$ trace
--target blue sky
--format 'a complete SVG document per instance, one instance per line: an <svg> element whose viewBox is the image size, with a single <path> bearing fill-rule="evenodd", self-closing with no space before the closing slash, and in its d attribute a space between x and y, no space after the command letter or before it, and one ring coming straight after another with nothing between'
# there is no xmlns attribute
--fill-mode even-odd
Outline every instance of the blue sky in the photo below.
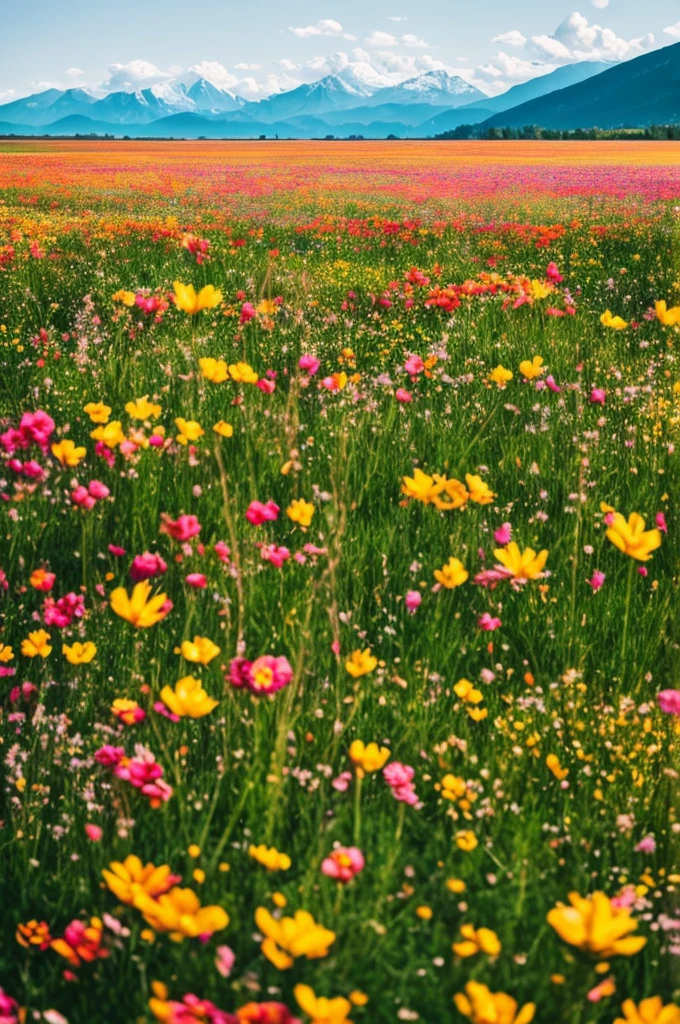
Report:
<svg viewBox="0 0 680 1024"><path fill-rule="evenodd" d="M575 7L574 0L515 0L486 0L472 4L467 0L434 0L421 4L391 0L287 0L286 4L267 0L193 0L109 0L105 3L82 0L11 0L2 15L3 60L0 69L0 103L51 86L83 85L100 92L156 85L195 68L206 77L251 99L321 77L329 71L352 65L360 76L396 81L440 66L462 75L490 94L558 66L582 59L623 60L649 49L680 41L680 0L581 0Z"/></svg>

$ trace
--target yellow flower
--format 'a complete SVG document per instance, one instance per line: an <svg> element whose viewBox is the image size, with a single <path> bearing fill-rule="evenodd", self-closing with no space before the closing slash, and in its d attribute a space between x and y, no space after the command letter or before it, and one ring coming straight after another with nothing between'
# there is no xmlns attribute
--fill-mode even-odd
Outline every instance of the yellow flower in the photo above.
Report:
<svg viewBox="0 0 680 1024"><path fill-rule="evenodd" d="M473 721L478 722L483 720L487 718L488 714L488 709L484 708L474 707L467 707L466 709L469 716Z"/></svg>
<svg viewBox="0 0 680 1024"><path fill-rule="evenodd" d="M402 484L402 493L406 496L422 502L426 504L433 502L434 498L443 491L444 487L443 478L439 477L435 478L426 474L420 469L416 468L412 477L404 476Z"/></svg>
<svg viewBox="0 0 680 1024"><path fill-rule="evenodd" d="M180 648L180 653L185 660L203 665L208 665L220 652L220 648L208 638L195 635L193 641L183 641Z"/></svg>
<svg viewBox="0 0 680 1024"><path fill-rule="evenodd" d="M614 1024L680 1024L680 1008L674 1004L663 1004L661 996L654 996L643 1000L637 1005L630 999L625 1000L622 1006L624 1017L615 1018Z"/></svg>
<svg viewBox="0 0 680 1024"><path fill-rule="evenodd" d="M142 398L126 403L125 410L129 416L133 419L142 421L159 417L161 413L161 406L148 400L148 395L144 395Z"/></svg>
<svg viewBox="0 0 680 1024"><path fill-rule="evenodd" d="M193 285L185 285L178 281L174 282L175 303L178 308L191 315L195 314L205 309L211 309L217 306L222 300L222 293L212 285L206 285L197 294Z"/></svg>
<svg viewBox="0 0 680 1024"><path fill-rule="evenodd" d="M229 438L233 436L233 426L226 421L220 420L213 427L213 431L222 437Z"/></svg>
<svg viewBox="0 0 680 1024"><path fill-rule="evenodd" d="M443 586L448 589L453 589L461 585L468 579L469 575L462 564L457 558L451 557L441 570L435 570L434 575L436 580Z"/></svg>
<svg viewBox="0 0 680 1024"><path fill-rule="evenodd" d="M490 382L494 383L501 389L505 388L506 384L513 379L513 372L507 369L500 364L490 373L489 378Z"/></svg>
<svg viewBox="0 0 680 1024"><path fill-rule="evenodd" d="M189 442L194 442L204 435L204 431L198 422L191 420L186 420L180 417L175 419L175 424L179 432L176 438L177 442L186 446Z"/></svg>
<svg viewBox="0 0 680 1024"><path fill-rule="evenodd" d="M455 841L458 848L465 852L472 852L478 845L478 841L475 834L470 830L457 833Z"/></svg>
<svg viewBox="0 0 680 1024"><path fill-rule="evenodd" d="M466 889L466 884L463 880L455 878L449 878L446 882L446 886L449 891L455 894L462 894Z"/></svg>
<svg viewBox="0 0 680 1024"><path fill-rule="evenodd" d="M14 655L13 648L0 642L0 662L8 662L14 659Z"/></svg>
<svg viewBox="0 0 680 1024"><path fill-rule="evenodd" d="M556 754L549 754L546 758L546 765L555 777L556 778L561 781L567 777L569 773L569 769L565 769L561 767L559 759Z"/></svg>
<svg viewBox="0 0 680 1024"><path fill-rule="evenodd" d="M275 315L279 308L273 300L265 299L257 303L256 312L263 315Z"/></svg>
<svg viewBox="0 0 680 1024"><path fill-rule="evenodd" d="M219 702L210 697L203 687L201 681L191 676L187 676L177 681L174 690L169 686L165 686L160 693L160 698L171 712L181 717L199 718L207 715L217 706Z"/></svg>
<svg viewBox="0 0 680 1024"><path fill-rule="evenodd" d="M151 863L143 864L139 857L130 854L123 862L115 861L110 864L108 869L103 869L102 874L110 891L124 904L132 905L138 893L142 892L154 898L166 891L171 887L173 881L169 865L163 865L156 867Z"/></svg>
<svg viewBox="0 0 680 1024"><path fill-rule="evenodd" d="M119 302L129 307L133 306L135 302L135 292L120 289L112 295L112 302Z"/></svg>
<svg viewBox="0 0 680 1024"><path fill-rule="evenodd" d="M89 435L94 439L101 442L109 449L113 449L122 443L125 439L125 435L122 429L122 425L120 421L113 421L97 428Z"/></svg>
<svg viewBox="0 0 680 1024"><path fill-rule="evenodd" d="M100 424L104 424L108 422L112 409L108 406L101 402L89 402L84 408L84 412L88 415L93 423Z"/></svg>
<svg viewBox="0 0 680 1024"><path fill-rule="evenodd" d="M265 937L261 947L263 954L277 967L282 970L291 967L295 959L303 956L309 959L316 959L325 957L336 938L335 933L317 923L309 912L302 910L297 911L293 917L283 917L277 921L264 907L258 907L255 913L255 922L259 930Z"/></svg>
<svg viewBox="0 0 680 1024"><path fill-rule="evenodd" d="M474 1024L529 1024L534 1018L536 1006L532 1003L525 1004L518 1013L518 1005L517 1001L505 993L492 993L487 986L475 981L469 981L465 987L465 994L457 993L454 997L455 1006L461 1014L466 1017Z"/></svg>
<svg viewBox="0 0 680 1024"><path fill-rule="evenodd" d="M456 683L453 688L455 694L462 700L467 703L478 704L483 700L483 695L481 691L475 688L473 684L468 680L463 678Z"/></svg>
<svg viewBox="0 0 680 1024"><path fill-rule="evenodd" d="M530 290L531 294L534 299L546 299L554 290L552 286L536 279L533 279L530 284Z"/></svg>
<svg viewBox="0 0 680 1024"><path fill-rule="evenodd" d="M532 580L541 577L548 555L548 551L544 549L538 554L530 547L521 552L516 542L512 541L503 548L494 550L494 555L498 562L511 573L514 578L520 580Z"/></svg>
<svg viewBox="0 0 680 1024"><path fill-rule="evenodd" d="M347 1015L351 1010L351 1004L349 1000L343 997L328 998L324 997L317 997L309 985L299 984L294 987L294 994L299 1007L311 1018L311 1024L352 1024Z"/></svg>
<svg viewBox="0 0 680 1024"><path fill-rule="evenodd" d="M661 532L657 529L645 531L645 520L637 513L631 513L627 522L622 514L614 511L611 523L606 532L607 538L620 550L631 557L640 561L648 561L651 557L651 552L661 546Z"/></svg>
<svg viewBox="0 0 680 1024"><path fill-rule="evenodd" d="M453 953L462 958L468 958L481 952L493 957L499 956L501 949L501 944L496 933L488 928L481 928L477 930L470 924L463 924L460 929L462 940L452 944Z"/></svg>
<svg viewBox="0 0 680 1024"><path fill-rule="evenodd" d="M239 362L235 364L230 364L228 368L230 376L235 382L251 384L255 384L258 379L258 375L248 363L243 362Z"/></svg>
<svg viewBox="0 0 680 1024"><path fill-rule="evenodd" d="M680 322L680 306L673 307L668 310L666 300L660 300L655 303L655 309L658 320L665 326L674 326Z"/></svg>
<svg viewBox="0 0 680 1024"><path fill-rule="evenodd" d="M362 651L358 649L354 651L345 663L346 670L352 677L357 678L370 673L375 669L378 663L377 659L371 653L370 648L367 648Z"/></svg>
<svg viewBox="0 0 680 1024"><path fill-rule="evenodd" d="M29 633L28 639L23 639L21 647L21 653L25 656L32 658L38 656L42 658L48 657L52 650L49 642L51 636L43 629Z"/></svg>
<svg viewBox="0 0 680 1024"><path fill-rule="evenodd" d="M313 504L302 499L297 499L292 502L287 509L286 513L291 520L303 527L308 527L310 524L315 511L315 508Z"/></svg>
<svg viewBox="0 0 680 1024"><path fill-rule="evenodd" d="M372 773L381 769L390 758L390 750L385 747L379 747L374 741L366 745L360 740L354 740L350 746L349 751L350 760L354 763L357 768L365 772Z"/></svg>
<svg viewBox="0 0 680 1024"><path fill-rule="evenodd" d="M133 725L144 718L144 713L137 701L126 698L116 698L112 703L110 711L113 715L128 726Z"/></svg>
<svg viewBox="0 0 680 1024"><path fill-rule="evenodd" d="M519 369L524 378L531 380L538 378L544 371L543 359L539 356L534 356L532 360L523 360L519 365Z"/></svg>
<svg viewBox="0 0 680 1024"><path fill-rule="evenodd" d="M86 455L86 447L76 447L75 443L69 439L65 439L57 443L52 444L51 447L52 454L58 459L62 466L73 467L78 465Z"/></svg>
<svg viewBox="0 0 680 1024"><path fill-rule="evenodd" d="M349 993L349 999L353 1006L364 1007L369 1001L368 995L360 990L354 990Z"/></svg>
<svg viewBox="0 0 680 1024"><path fill-rule="evenodd" d="M139 891L134 895L133 904L142 914L147 923L157 932L168 932L171 939L180 943L185 937L192 938L203 935L211 935L226 928L229 922L229 917L222 907L216 905L201 907L199 898L193 890L186 888L174 887L169 892L163 893L156 898L143 891Z"/></svg>
<svg viewBox="0 0 680 1024"><path fill-rule="evenodd" d="M268 848L263 843L257 846L250 844L249 851L249 856L265 867L270 871L282 870L285 871L289 869L291 865L291 859L287 854L278 852L274 847Z"/></svg>
<svg viewBox="0 0 680 1024"><path fill-rule="evenodd" d="M629 907L615 907L605 893L597 891L585 899L575 892L569 894L569 906L559 905L548 912L547 921L564 941L605 960L616 955L631 956L640 951L646 943L646 937L629 935L638 928L638 922L632 918Z"/></svg>
<svg viewBox="0 0 680 1024"><path fill-rule="evenodd" d="M86 641L85 643L75 642L70 646L63 644L62 651L68 662L73 665L88 664L93 660L97 652L97 647L92 641Z"/></svg>
<svg viewBox="0 0 680 1024"><path fill-rule="evenodd" d="M221 383L228 379L228 371L226 361L207 357L199 359L202 377L207 380L213 383Z"/></svg>
<svg viewBox="0 0 680 1024"><path fill-rule="evenodd" d="M464 484L455 478L450 479L434 474L434 480L438 487L441 483L442 488L441 492L433 496L432 502L437 510L454 510L463 507L471 497Z"/></svg>
<svg viewBox="0 0 680 1024"><path fill-rule="evenodd" d="M469 499L473 502L482 505L490 504L496 496L482 479L479 475L466 474L465 478L469 494Z"/></svg>
<svg viewBox="0 0 680 1024"><path fill-rule="evenodd" d="M172 606L165 593L160 593L150 597L152 588L149 581L145 580L136 584L130 597L123 587L116 588L111 594L110 605L115 614L129 622L137 628L148 628L159 622L165 617Z"/></svg>
<svg viewBox="0 0 680 1024"><path fill-rule="evenodd" d="M600 316L600 322L604 327L620 330L627 328L628 323L619 316L613 316L610 310L608 309Z"/></svg>

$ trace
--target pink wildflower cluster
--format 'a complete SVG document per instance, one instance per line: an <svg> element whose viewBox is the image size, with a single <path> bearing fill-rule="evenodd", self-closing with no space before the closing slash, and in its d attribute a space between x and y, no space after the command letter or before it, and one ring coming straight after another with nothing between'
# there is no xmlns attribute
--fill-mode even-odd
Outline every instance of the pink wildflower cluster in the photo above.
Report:
<svg viewBox="0 0 680 1024"><path fill-rule="evenodd" d="M133 757L129 757L123 748L106 744L94 754L96 762L111 770L116 777L129 783L149 798L152 807L158 807L172 796L173 790L163 779L163 769L156 761L153 753L140 744L135 746L135 753Z"/></svg>

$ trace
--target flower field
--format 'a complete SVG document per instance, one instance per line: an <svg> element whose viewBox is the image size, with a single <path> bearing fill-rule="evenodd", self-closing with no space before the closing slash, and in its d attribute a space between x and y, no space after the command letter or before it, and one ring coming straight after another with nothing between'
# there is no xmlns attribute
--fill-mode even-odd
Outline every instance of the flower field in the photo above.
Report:
<svg viewBox="0 0 680 1024"><path fill-rule="evenodd" d="M680 158L672 143L170 143L0 142L0 1022L194 1024L442 1024L680 1024L680 761L679 458L680 428Z"/></svg>

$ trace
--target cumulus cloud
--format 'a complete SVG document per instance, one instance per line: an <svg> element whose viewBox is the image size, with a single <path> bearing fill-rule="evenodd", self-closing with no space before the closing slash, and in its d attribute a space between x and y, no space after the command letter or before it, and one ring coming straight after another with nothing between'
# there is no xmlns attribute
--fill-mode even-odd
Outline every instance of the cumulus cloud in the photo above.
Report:
<svg viewBox="0 0 680 1024"><path fill-rule="evenodd" d="M400 47L424 49L428 48L429 44L414 34L410 33L405 33L398 37L393 34L379 30L375 30L365 39L366 45L373 49L381 49L393 47Z"/></svg>
<svg viewBox="0 0 680 1024"><path fill-rule="evenodd" d="M491 39L491 43L497 43L505 45L521 47L527 42L527 38L518 30L513 30L508 32L502 33L495 36Z"/></svg>
<svg viewBox="0 0 680 1024"><path fill-rule="evenodd" d="M205 60L188 68L189 73L206 80L211 84L221 89L233 90L238 83L238 78L229 72L226 67L219 62Z"/></svg>
<svg viewBox="0 0 680 1024"><path fill-rule="evenodd" d="M306 38L323 36L330 37L341 37L348 40L354 39L355 37L345 32L341 24L332 19L321 19L314 24L302 27L289 27L289 31L299 38Z"/></svg>
<svg viewBox="0 0 680 1024"><path fill-rule="evenodd" d="M125 91L129 92L159 84L168 80L172 77L173 73L172 69L165 71L144 60L133 60L126 63L115 63L108 66L108 77L101 84L101 88L107 92L118 91Z"/></svg>
<svg viewBox="0 0 680 1024"><path fill-rule="evenodd" d="M235 70L246 71L253 71L260 70L262 66L261 64L251 63L240 63L235 65L234 66Z"/></svg>
<svg viewBox="0 0 680 1024"><path fill-rule="evenodd" d="M652 33L630 40L626 40L619 36L611 29L589 23L587 18L575 11L561 23L552 35L537 35L532 37L531 43L537 53L557 64L564 64L580 61L597 60L615 63L638 55L653 47L654 37Z"/></svg>
<svg viewBox="0 0 680 1024"><path fill-rule="evenodd" d="M674 38L680 38L680 21L672 25L668 26L663 29L664 34L668 35Z"/></svg>
<svg viewBox="0 0 680 1024"><path fill-rule="evenodd" d="M606 8L609 4L609 0L591 0L592 4L595 8L602 9Z"/></svg>
<svg viewBox="0 0 680 1024"><path fill-rule="evenodd" d="M85 73L83 70L76 67L71 67L66 70L65 74L70 81L75 84L79 78L81 78Z"/></svg>

